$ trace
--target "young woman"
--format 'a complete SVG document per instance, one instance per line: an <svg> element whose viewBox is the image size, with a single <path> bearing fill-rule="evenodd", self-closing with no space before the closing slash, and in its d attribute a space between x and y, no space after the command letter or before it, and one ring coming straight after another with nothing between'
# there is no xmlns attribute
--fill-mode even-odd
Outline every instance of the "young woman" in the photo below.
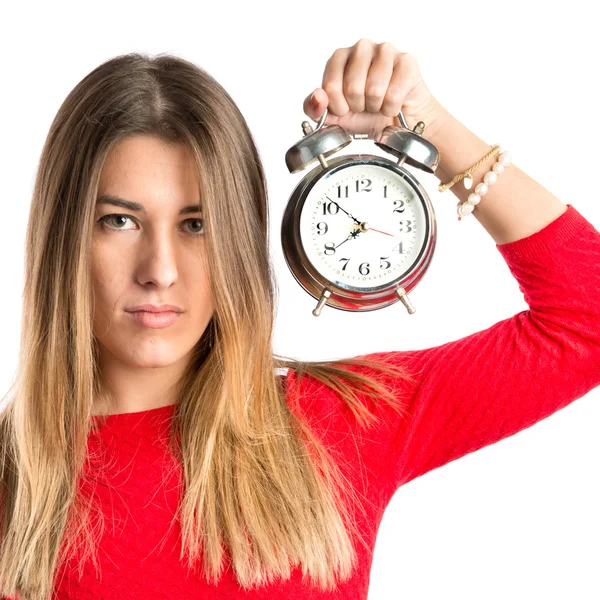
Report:
<svg viewBox="0 0 600 600"><path fill-rule="evenodd" d="M507 166L472 213L491 235L525 296L529 309L468 337L423 350L374 353L337 362L301 362L272 355L275 283L268 252L268 202L263 168L251 134L233 99L208 73L179 57L132 54L119 56L95 68L70 92L52 124L39 165L27 231L26 272L19 370L0 418L0 596L33 600L80 598L366 598L376 532L388 502L401 484L534 424L600 384L600 233L571 205L564 204L514 165ZM425 135L442 153L436 175L445 183L489 153L490 147L449 114L427 88L413 56L365 39L334 52L326 65L322 84L303 103L306 114L316 120L329 108L326 125L338 122L351 133L367 132L376 140L402 109L410 127L425 120ZM462 202L472 193L461 184L450 189ZM476 185L491 168L487 162L472 174Z"/></svg>

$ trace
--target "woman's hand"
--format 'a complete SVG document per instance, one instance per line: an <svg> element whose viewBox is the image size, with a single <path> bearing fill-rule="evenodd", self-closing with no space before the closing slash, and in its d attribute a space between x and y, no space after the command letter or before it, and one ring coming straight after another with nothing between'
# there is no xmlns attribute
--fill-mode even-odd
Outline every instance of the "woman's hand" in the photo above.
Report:
<svg viewBox="0 0 600 600"><path fill-rule="evenodd" d="M385 42L379 44L363 38L350 48L340 48L334 51L325 66L321 88L317 89L304 100L304 112L316 122L328 108L328 114L323 125L338 124L350 133L367 133L370 139L379 140L384 129L389 125L401 126L397 116L401 108L409 127L413 129L418 121L423 120L427 131L444 109L429 91L422 77L415 57L411 54L398 51L391 43Z"/></svg>

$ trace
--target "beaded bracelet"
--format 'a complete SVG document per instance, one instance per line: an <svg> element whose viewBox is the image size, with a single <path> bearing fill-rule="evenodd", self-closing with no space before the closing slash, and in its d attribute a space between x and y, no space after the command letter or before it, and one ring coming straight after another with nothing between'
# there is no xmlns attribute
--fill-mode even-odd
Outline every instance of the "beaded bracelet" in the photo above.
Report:
<svg viewBox="0 0 600 600"><path fill-rule="evenodd" d="M497 160L494 164L489 172L485 174L482 182L477 185L474 192L469 195L467 201L463 202L458 201L457 208L458 220L472 212L474 208L480 201L481 197L487 193L489 186L494 184L497 180L498 175L502 173L506 167L510 165L512 161L512 155L510 151L502 151L500 145L496 144L489 153L465 172L454 177L452 181L438 186L438 190L442 192L451 187L457 182L464 178L464 184L466 189L471 189L472 185L472 177L471 173L496 154L500 153Z"/></svg>

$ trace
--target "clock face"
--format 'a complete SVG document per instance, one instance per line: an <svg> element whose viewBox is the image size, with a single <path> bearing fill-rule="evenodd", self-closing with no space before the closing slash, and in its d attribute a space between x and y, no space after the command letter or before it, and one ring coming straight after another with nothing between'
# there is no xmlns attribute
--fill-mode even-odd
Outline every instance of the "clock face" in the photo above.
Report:
<svg viewBox="0 0 600 600"><path fill-rule="evenodd" d="M388 286L396 280L401 280L418 260L427 241L427 216L418 192L405 177L384 166L369 163L355 164L331 171L316 181L305 200L300 217L300 237L308 258L319 273L340 288L375 289Z"/></svg>

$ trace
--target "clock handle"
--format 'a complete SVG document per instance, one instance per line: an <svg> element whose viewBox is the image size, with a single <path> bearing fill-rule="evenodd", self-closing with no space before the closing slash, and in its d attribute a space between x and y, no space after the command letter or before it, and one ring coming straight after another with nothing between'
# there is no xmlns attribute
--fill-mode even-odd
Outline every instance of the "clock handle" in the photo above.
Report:
<svg viewBox="0 0 600 600"><path fill-rule="evenodd" d="M401 108L398 113L398 118L403 128L410 129L405 118ZM328 109L326 108L324 113L319 119L316 127L314 131L319 130L323 125L328 113ZM367 136L367 134L356 134L356 136Z"/></svg>
<svg viewBox="0 0 600 600"><path fill-rule="evenodd" d="M398 114L398 117L401 124L405 129L410 129L408 125L401 109L400 110Z"/></svg>

